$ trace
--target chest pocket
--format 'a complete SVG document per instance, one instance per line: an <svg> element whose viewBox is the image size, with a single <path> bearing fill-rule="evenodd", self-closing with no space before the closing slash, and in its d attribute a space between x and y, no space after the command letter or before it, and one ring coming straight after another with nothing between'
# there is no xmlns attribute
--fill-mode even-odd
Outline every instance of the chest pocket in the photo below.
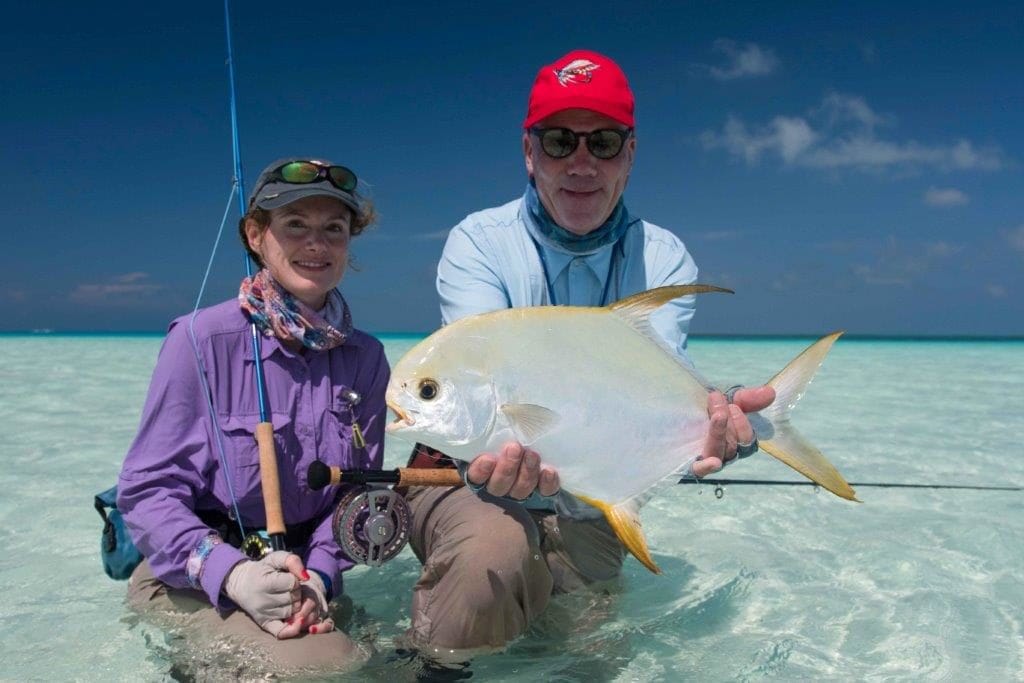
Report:
<svg viewBox="0 0 1024 683"><path fill-rule="evenodd" d="M365 468L369 459L362 431L363 425L359 423L357 412L352 403L345 398L346 394L351 390L343 386L336 389L334 399L329 409L333 424L328 426L328 438L335 438L339 440L337 452L341 454L341 462L328 464L335 464L344 468Z"/></svg>
<svg viewBox="0 0 1024 683"><path fill-rule="evenodd" d="M259 415L248 415L244 416L219 416L218 420L222 431L226 459L235 494L240 500L260 490L259 448L256 439L256 426L259 421ZM274 431L274 442L279 464L282 460L282 455L294 447L295 437L293 431L291 418L288 414L272 413L271 420Z"/></svg>

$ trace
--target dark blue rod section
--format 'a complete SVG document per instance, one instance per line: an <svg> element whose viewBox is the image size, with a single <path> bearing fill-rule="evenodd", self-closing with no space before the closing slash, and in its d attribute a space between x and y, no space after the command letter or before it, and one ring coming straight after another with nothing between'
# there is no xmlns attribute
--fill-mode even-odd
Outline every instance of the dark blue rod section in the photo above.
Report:
<svg viewBox="0 0 1024 683"><path fill-rule="evenodd" d="M230 111L235 182L237 188L240 216L244 216L246 212L245 188L240 157L240 145L237 118L236 93L233 58L233 49L229 5L229 0L225 0L224 4L227 47L227 61L230 91ZM268 422L265 382L261 354L260 336L254 324L250 324L250 333L254 359L254 364L261 422ZM243 252L246 276L252 278L252 264L247 252Z"/></svg>

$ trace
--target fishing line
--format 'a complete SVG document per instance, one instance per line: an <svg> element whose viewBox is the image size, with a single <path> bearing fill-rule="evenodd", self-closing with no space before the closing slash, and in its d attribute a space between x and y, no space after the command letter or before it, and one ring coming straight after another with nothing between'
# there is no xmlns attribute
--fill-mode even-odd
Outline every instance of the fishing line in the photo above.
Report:
<svg viewBox="0 0 1024 683"><path fill-rule="evenodd" d="M687 477L678 481L679 484L694 485L692 484L714 486L714 495L719 499L724 496L724 487L729 485L794 486L813 486L816 490L821 487L815 482L809 481L739 479L695 479ZM919 484L884 482L849 482L850 486L855 487L922 489L959 490L1024 492L1024 487L1010 486L930 484Z"/></svg>
<svg viewBox="0 0 1024 683"><path fill-rule="evenodd" d="M242 537L246 536L233 486L233 480L224 449L221 431L217 426L216 413L212 398L212 391L208 382L199 351L194 328L194 324L208 281L214 259L229 215L231 203L238 189L237 183L233 182L219 229L217 233L207 266L189 323L189 334L196 361L197 372L199 376L211 421L211 431L215 435L221 467L224 472L228 490L237 523Z"/></svg>

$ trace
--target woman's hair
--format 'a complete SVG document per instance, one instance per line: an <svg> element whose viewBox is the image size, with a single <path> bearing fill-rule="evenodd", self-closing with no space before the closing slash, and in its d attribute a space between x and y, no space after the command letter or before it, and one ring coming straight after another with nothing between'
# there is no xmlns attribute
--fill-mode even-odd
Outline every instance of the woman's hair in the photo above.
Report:
<svg viewBox="0 0 1024 683"><path fill-rule="evenodd" d="M249 246L245 228L248 220L253 220L262 229L266 229L269 225L271 218L271 211L257 206L252 206L239 221L239 236L244 247L255 263L261 268L265 266L258 254ZM377 214L370 200L365 198L360 198L361 211L357 212L349 209L352 215L350 227L350 236L356 237L377 220Z"/></svg>

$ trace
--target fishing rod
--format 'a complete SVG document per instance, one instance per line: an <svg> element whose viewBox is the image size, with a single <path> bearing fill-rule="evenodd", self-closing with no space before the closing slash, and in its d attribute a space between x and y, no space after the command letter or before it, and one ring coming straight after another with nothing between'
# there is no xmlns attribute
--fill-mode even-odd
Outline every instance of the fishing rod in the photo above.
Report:
<svg viewBox="0 0 1024 683"><path fill-rule="evenodd" d="M316 460L307 468L307 486L315 492L329 486L348 484L352 486L340 499L332 520L332 531L340 547L354 561L372 566L379 566L396 556L408 542L411 528L411 512L403 496L388 487L431 486L459 487L465 484L458 470L450 468L404 468L365 470L339 468ZM814 486L816 491L820 486L812 481L733 479L699 479L685 478L678 483L714 486L715 498L722 499L727 485L797 486ZM852 482L851 486L870 487L999 491L1023 491L1022 487L1002 486L891 483L886 482Z"/></svg>
<svg viewBox="0 0 1024 683"><path fill-rule="evenodd" d="M336 486L343 483L352 484L393 484L399 486L462 486L464 482L458 470L447 468L426 469L422 468L404 468L369 470L345 470L335 466L329 466L321 461L314 461L307 469L307 482L311 490L319 490L329 485ZM917 489L962 490L1024 492L1024 487L1016 486L935 484L921 484L886 482L850 482L850 486L859 487ZM808 481L753 479L696 479L688 477L680 480L678 484L701 485L720 487L732 485L789 486L809 486L821 488L816 482Z"/></svg>
<svg viewBox="0 0 1024 683"><path fill-rule="evenodd" d="M342 483L363 485L364 484L393 484L399 487L416 486L460 486L464 483L458 470L449 468L397 468L390 470L344 470L338 467L331 467L320 461L315 461L309 465L307 472L307 482L310 489L317 491L329 485L336 486Z"/></svg>
<svg viewBox="0 0 1024 683"><path fill-rule="evenodd" d="M811 486L818 490L819 485L812 481L769 480L753 479L696 479L688 477L679 480L679 484L694 485L692 484L714 486L715 497L721 499L724 495L724 487L729 485L794 486ZM1024 487L1010 486L931 484L919 484L884 482L849 482L850 486L858 487L920 489L963 490L986 491L1004 491L1017 492L1024 491Z"/></svg>
<svg viewBox="0 0 1024 683"><path fill-rule="evenodd" d="M276 451L273 436L273 426L268 417L265 379L261 354L261 341L255 322L250 322L250 333L254 362L254 371L258 398L260 422L256 425L255 436L258 445L261 483L265 511L267 540L252 534L245 544L255 552L286 550L286 530L282 511ZM232 37L229 7L229 0L224 0L228 71L230 95L230 110L234 171L234 183L237 189L240 216L244 216L247 210L240 154ZM253 274L251 261L247 252L243 251L246 278L251 278ZM264 542L269 542L269 550Z"/></svg>

